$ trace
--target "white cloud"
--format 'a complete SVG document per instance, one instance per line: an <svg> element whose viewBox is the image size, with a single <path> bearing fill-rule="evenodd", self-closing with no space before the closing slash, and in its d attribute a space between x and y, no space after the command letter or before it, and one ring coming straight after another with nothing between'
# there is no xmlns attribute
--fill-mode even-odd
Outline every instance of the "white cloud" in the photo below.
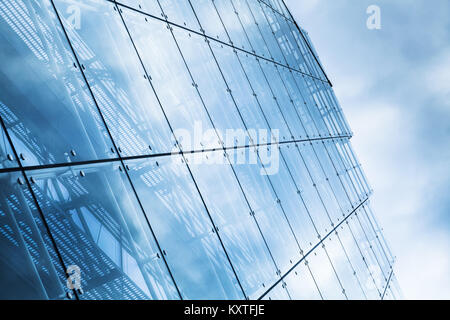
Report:
<svg viewBox="0 0 450 320"><path fill-rule="evenodd" d="M398 261L397 268L397 276L407 299L448 299L450 294L450 261L449 256L450 248L449 244L450 240L447 233L443 232L438 232L427 234L427 227L421 226L411 227L408 230L414 229L415 233L404 235L409 239L413 239L420 233L419 241L412 243L405 242L403 248L402 259Z"/></svg>
<svg viewBox="0 0 450 320"><path fill-rule="evenodd" d="M313 42L334 84L336 94L355 134L353 144L375 192L371 202L395 254L398 258L397 276L406 298L415 299L450 298L450 230L447 204L437 202L447 199L450 186L450 152L448 148L450 108L450 56L448 24L445 14L450 6L449 1L435 0L432 7L425 1L415 1L415 10L406 11L402 3L380 0L383 18L383 28L379 33L356 27L365 21L364 0L355 5L353 1L341 0L330 2L326 0L316 1L309 7L309 0L299 1L290 0L288 4L300 23L304 20Z"/></svg>

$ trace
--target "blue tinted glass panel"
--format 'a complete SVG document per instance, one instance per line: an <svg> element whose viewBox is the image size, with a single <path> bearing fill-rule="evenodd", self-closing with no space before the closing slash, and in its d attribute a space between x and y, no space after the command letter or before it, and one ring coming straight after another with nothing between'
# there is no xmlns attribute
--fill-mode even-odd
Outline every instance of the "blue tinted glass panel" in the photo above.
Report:
<svg viewBox="0 0 450 320"><path fill-rule="evenodd" d="M318 241L318 234L310 217L307 209L299 194L298 183L294 180L292 175L284 160L284 154L287 152L295 152L295 149L293 145L288 144L280 147L278 170L276 173L268 177L276 195L280 202L280 205L287 218L299 245L304 253L310 250L314 244Z"/></svg>
<svg viewBox="0 0 450 320"><path fill-rule="evenodd" d="M149 17L146 22L143 17L129 10L123 9L123 16L139 53L144 63L146 69L152 79L153 86L177 138L179 143L184 150L200 150L204 148L216 148L220 146L218 138L213 135L202 135L202 133L213 129L210 121L198 94L196 86L190 75L176 43L167 25ZM200 138L196 139L191 135L195 132L200 133Z"/></svg>
<svg viewBox="0 0 450 320"><path fill-rule="evenodd" d="M232 3L238 14L241 23L247 35L250 42L252 48L252 52L258 55L266 58L270 58L270 54L267 48L267 46L262 35L258 26L256 23L249 6L246 0L231 0Z"/></svg>
<svg viewBox="0 0 450 320"><path fill-rule="evenodd" d="M294 107L295 113L299 120L306 138L318 138L318 131L306 105L305 100L302 93L299 88L295 80L294 75L295 71L280 67L278 70L280 75L283 80L284 84L292 103Z"/></svg>
<svg viewBox="0 0 450 320"><path fill-rule="evenodd" d="M45 225L38 212L30 192L25 183L25 178L19 173L1 173L0 178L0 286L0 299L30 299L34 300L49 299L64 299L67 291L65 287L65 274L46 230Z"/></svg>
<svg viewBox="0 0 450 320"><path fill-rule="evenodd" d="M165 255L183 298L188 299L237 299L243 296L213 225L206 210L182 156L171 156L149 160L141 160L126 162L130 169L129 174L146 213Z"/></svg>
<svg viewBox="0 0 450 320"><path fill-rule="evenodd" d="M192 30L199 31L200 28L189 1L187 0L159 0L163 11L168 21L172 22L183 27L186 27Z"/></svg>
<svg viewBox="0 0 450 320"><path fill-rule="evenodd" d="M284 282L280 282L280 283L269 291L262 299L263 300L291 300L290 294L286 288L286 283Z"/></svg>
<svg viewBox="0 0 450 320"><path fill-rule="evenodd" d="M218 228L218 232L228 252L235 269L247 295L251 299L258 299L268 287L277 280L276 269L257 224L255 220L250 213L252 209L246 201L227 156L222 152L209 152L189 156L188 160L195 179L204 198L209 211Z"/></svg>
<svg viewBox="0 0 450 320"><path fill-rule="evenodd" d="M369 300L370 299L379 299L381 294L380 288L382 285L382 280L380 276L379 268L371 262L370 254L367 250L367 246L360 242L360 232L357 225L355 225L355 217L351 216L347 221L347 231L345 228L339 233L346 249L349 253L353 252L353 259L358 277Z"/></svg>
<svg viewBox="0 0 450 320"><path fill-rule="evenodd" d="M365 299L365 294L359 281L356 275L355 271L346 251L343 247L338 235L330 235L324 242L327 252L345 291L345 293L349 299L358 300Z"/></svg>
<svg viewBox="0 0 450 320"><path fill-rule="evenodd" d="M9 142L5 132L1 126L0 129L0 169L5 168L17 167L18 165L17 161L15 159L14 153Z"/></svg>
<svg viewBox="0 0 450 320"><path fill-rule="evenodd" d="M0 57L1 61L8 61L0 71L0 114L4 122L24 165L63 163L108 158L112 155L111 150L112 144L76 63L51 5L49 1L19 1L10 0L2 2L0 14L0 39L2 46ZM18 17L11 21L10 16Z"/></svg>
<svg viewBox="0 0 450 320"><path fill-rule="evenodd" d="M226 83L216 62L208 44L209 40L202 36L195 34L191 34L184 30L178 28L174 28L174 34L197 86L203 101L215 127L225 147L244 146L250 143L247 135L245 131L245 127L232 96L227 91ZM227 136L228 130L237 130L235 140Z"/></svg>
<svg viewBox="0 0 450 320"><path fill-rule="evenodd" d="M172 150L174 142L166 120L144 71L117 9L113 4L100 0L89 0L85 3L91 9L83 11L83 22L78 29L65 20L65 26L68 31L72 45L79 54L79 58L83 64L91 88L99 105L116 145L123 156L146 155L156 153L167 153ZM61 15L72 5L74 1L60 0L55 2ZM92 33L93 28L102 34L102 41L98 41L98 33Z"/></svg>
<svg viewBox="0 0 450 320"><path fill-rule="evenodd" d="M320 246L307 256L308 265L311 269L313 276L322 295L323 299L330 300L339 300L346 299L346 296L341 286L337 275L334 268L330 261L326 251Z"/></svg>
<svg viewBox="0 0 450 320"><path fill-rule="evenodd" d="M331 231L331 224L321 196L312 178L303 156L301 152L301 148L299 144L295 144L292 151L285 150L288 146L281 146L281 150L283 150L283 158L291 174L297 185L299 193L298 194L308 211L314 223L316 229L320 236L324 236ZM309 245L312 246L316 244L318 241L311 241Z"/></svg>
<svg viewBox="0 0 450 320"><path fill-rule="evenodd" d="M215 56L221 67L230 93L236 104L250 136L254 140L254 144L258 143L266 143L269 141L276 141L280 140L275 137L260 136L258 140L256 131L263 130L270 134L270 129L258 103L257 96L249 82L238 55L237 52L229 47L214 42L210 42Z"/></svg>
<svg viewBox="0 0 450 320"><path fill-rule="evenodd" d="M253 56L239 54L244 69L247 75L253 90L255 92L258 103L272 131L276 130L280 141L291 141L296 139L287 126L285 119L280 111L279 105L277 103L274 93L269 85L272 80L265 75L262 70L261 65L267 63L266 61L261 61Z"/></svg>
<svg viewBox="0 0 450 320"><path fill-rule="evenodd" d="M216 39L225 43L229 43L229 38L226 32L222 23L218 23L220 19L219 15L213 1L209 0L197 0L195 1L190 1L193 7L196 15L199 20L202 27L202 31L209 37Z"/></svg>
<svg viewBox="0 0 450 320"><path fill-rule="evenodd" d="M303 262L288 274L285 280L288 289L291 297L294 300L318 300L323 299L309 268L308 263Z"/></svg>
<svg viewBox="0 0 450 320"><path fill-rule="evenodd" d="M273 34L264 12L259 1L255 0L247 0L249 6L256 23L260 30L267 45L270 54L270 58L278 63L286 63L284 57L278 44Z"/></svg>
<svg viewBox="0 0 450 320"><path fill-rule="evenodd" d="M118 0L117 3L122 4L135 9L141 11L159 18L163 18L162 14L161 9L158 3L158 0Z"/></svg>
<svg viewBox="0 0 450 320"><path fill-rule="evenodd" d="M30 171L30 176L36 181L32 186L66 266L75 265L81 269L82 299L118 299L122 300L151 299L177 299L178 295L153 237L146 218L140 209L123 168L118 164L108 164Z"/></svg>
<svg viewBox="0 0 450 320"><path fill-rule="evenodd" d="M236 47L249 51L251 51L251 47L244 29L242 28L242 24L230 0L215 0L214 2L220 17L231 40L231 44Z"/></svg>
<svg viewBox="0 0 450 320"><path fill-rule="evenodd" d="M284 67L279 67L272 63L268 62L265 62L261 64L265 74L268 79L270 79L270 85L274 94L274 99L276 100L279 107L287 125L295 140L306 139L306 133L301 122L299 117L291 101L292 100L287 91L284 82L280 76L279 69L282 69Z"/></svg>
<svg viewBox="0 0 450 320"><path fill-rule="evenodd" d="M252 208L255 217L268 244L270 250L281 273L286 272L296 262L300 259L300 249L295 239L291 228L282 209L267 175L270 171L271 165L269 161L264 168L259 161L252 164L240 164L235 166L236 172L245 194ZM263 150L258 150L258 154L264 159ZM276 153L276 150L271 151Z"/></svg>

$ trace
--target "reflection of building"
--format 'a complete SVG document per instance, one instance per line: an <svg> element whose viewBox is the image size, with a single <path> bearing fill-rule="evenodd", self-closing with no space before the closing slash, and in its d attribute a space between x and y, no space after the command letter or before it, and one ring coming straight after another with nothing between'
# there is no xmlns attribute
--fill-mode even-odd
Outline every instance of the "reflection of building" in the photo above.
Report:
<svg viewBox="0 0 450 320"><path fill-rule="evenodd" d="M0 286L9 288L0 292L0 298L62 299L212 299L395 298L398 294L392 267L393 259L369 206L370 189L350 145L351 132L308 38L300 31L281 0L122 0L117 4L104 0L5 0L0 3L1 58L0 85L1 142L0 149ZM243 152L260 155L266 149L280 154L277 173L261 176L266 164L234 163L231 159ZM245 134L235 139L198 139L189 144L178 136L178 132L192 133L199 122L204 130L242 129ZM82 290L70 290L66 284L68 266L79 266ZM279 130L279 139L255 140L248 132L261 129ZM220 154L226 160L222 164L205 161ZM71 273L72 287L78 288L75 275Z"/></svg>

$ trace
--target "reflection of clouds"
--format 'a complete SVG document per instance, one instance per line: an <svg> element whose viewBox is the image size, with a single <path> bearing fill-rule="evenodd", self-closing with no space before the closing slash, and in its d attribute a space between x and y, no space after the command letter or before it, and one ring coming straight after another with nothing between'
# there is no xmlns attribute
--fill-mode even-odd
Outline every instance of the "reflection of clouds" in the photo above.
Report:
<svg viewBox="0 0 450 320"><path fill-rule="evenodd" d="M313 10L307 10L311 5L309 0L296 1L288 0L287 4L294 15L311 36L334 86L344 110L355 133L353 142L375 192L372 203L394 253L398 258L397 275L406 298L450 297L449 266L449 233L450 225L448 215L449 202L447 194L450 186L450 149L446 146L450 137L449 119L450 115L449 96L450 59L448 44L450 30L445 15L450 9L450 2L443 0L434 1L432 6L425 1L416 1L412 10L412 1L395 3L384 0L377 3L383 11L383 29L379 31L368 31L365 27L365 9L372 3L368 0L355 3L348 0L333 1L316 1Z"/></svg>
<svg viewBox="0 0 450 320"><path fill-rule="evenodd" d="M322 248L318 248L308 256L307 259L315 279L325 299L343 299L344 295L341 294L342 290L339 286L337 279L332 266L325 252Z"/></svg>

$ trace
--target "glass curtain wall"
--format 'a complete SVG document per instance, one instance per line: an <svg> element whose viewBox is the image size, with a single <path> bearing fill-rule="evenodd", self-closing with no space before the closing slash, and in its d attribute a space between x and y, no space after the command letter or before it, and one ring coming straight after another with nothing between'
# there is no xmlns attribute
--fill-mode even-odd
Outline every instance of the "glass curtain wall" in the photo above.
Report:
<svg viewBox="0 0 450 320"><path fill-rule="evenodd" d="M370 207L371 189L351 145L352 133L307 34L297 26L282 0L4 0L0 2L0 58L4 63L0 73L0 286L10 288L0 292L0 299L395 299L401 295L393 271L394 258Z"/></svg>

